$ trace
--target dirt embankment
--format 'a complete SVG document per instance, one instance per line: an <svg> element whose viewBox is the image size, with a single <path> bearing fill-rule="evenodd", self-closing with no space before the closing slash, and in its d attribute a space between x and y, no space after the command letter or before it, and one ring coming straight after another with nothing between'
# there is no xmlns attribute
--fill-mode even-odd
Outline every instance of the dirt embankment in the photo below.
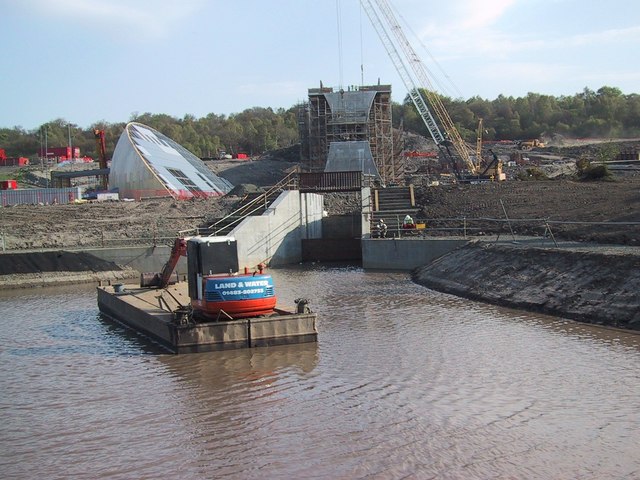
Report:
<svg viewBox="0 0 640 480"><path fill-rule="evenodd" d="M613 177L613 181L581 182L570 178L538 181L513 181L468 185L427 186L416 182L416 204L420 209L418 219L427 221L429 235L462 234L462 230L447 230L461 225L460 219L465 218L470 236L486 233L518 234L542 235L549 226L556 238L635 246L640 244L640 226L628 223L640 223L640 174L627 173ZM171 199L157 199L139 202L94 203L67 205L41 205L0 208L0 238L9 251L31 251L44 248L60 249L139 244L138 239L162 238L171 239L180 231L207 225L233 211L242 197L230 195L222 198L178 202ZM219 162L208 162L209 168L235 185L251 184L263 187L277 183L295 163L268 158L263 160ZM331 216L358 211L360 199L348 194L325 195L325 208ZM502 219L498 223L487 219ZM608 259L600 258L606 264Z"/></svg>
<svg viewBox="0 0 640 480"><path fill-rule="evenodd" d="M79 283L98 283L104 281L115 281L136 276L137 272L129 268L125 268L85 252L50 251L52 252L33 252L27 255L19 253L8 253L2 255L0 265L0 289L18 288Z"/></svg>
<svg viewBox="0 0 640 480"><path fill-rule="evenodd" d="M123 246L144 243L148 244L153 238L158 238L161 244L176 236L179 231L210 224L232 210L239 201L240 197L225 197L184 201L176 201L169 198L157 199L140 202L107 202L60 205L23 205L0 208L0 231L3 235L6 248L10 250L23 250L49 248L68 248L110 246Z"/></svg>
<svg viewBox="0 0 640 480"><path fill-rule="evenodd" d="M630 251L624 254L605 251L572 251L560 249L544 249L490 244L474 242L452 252L413 272L414 281L432 289L479 301L570 318L583 322L612 326L640 331L640 255Z"/></svg>
<svg viewBox="0 0 640 480"><path fill-rule="evenodd" d="M545 231L545 218L555 237L564 239L640 246L640 225L629 225L630 221L640 223L640 176L619 178L609 182L581 182L566 180L491 183L476 185L457 185L416 188L416 204L420 209L418 220L426 220L430 235L463 234L460 230L445 230L462 226L462 218L466 219L469 235L496 233L510 234L508 219L515 234L542 235ZM140 202L93 203L65 205L28 205L0 208L0 232L7 250L15 251L48 248L57 249L109 245L123 246L141 243L136 239L172 238L180 231L211 224L236 208L241 196L222 197L189 201L176 201L172 199L157 199ZM359 207L359 199L349 194L330 194L325 196L325 208L330 215L355 212ZM608 222L605 226L592 222ZM482 221L486 218L503 221Z"/></svg>
<svg viewBox="0 0 640 480"><path fill-rule="evenodd" d="M510 227L516 234L529 235L542 235L548 227L557 238L571 240L629 245L640 245L640 175L615 177L610 181L585 182L573 180L513 181L472 185L456 185L433 187L417 187L416 192L416 202L420 209L419 217L427 220L427 224L433 227L430 234L451 234L450 230L437 229L460 227L464 218L471 234L501 233L510 234ZM496 219L500 222L485 220Z"/></svg>
<svg viewBox="0 0 640 480"><path fill-rule="evenodd" d="M640 227L613 223L640 222L640 173L627 173L614 176L612 181L581 182L570 178L533 181L511 181L469 185L426 186L420 179L409 174L407 178L415 185L418 219L428 221L430 235L463 233L461 231L437 229L460 227L465 217L471 235L485 233L510 233L509 224L480 220L486 218L512 220L513 233L541 235L545 232L545 218L554 235L565 239L634 245L640 244ZM40 205L0 208L0 233L8 250L17 250L134 244L138 238L173 237L179 231L210 224L234 210L242 196L229 195L225 197L190 201L175 201L171 199L157 199L139 202L95 203L76 205ZM275 184L297 165L288 155L282 158L271 156L248 161L237 160L205 162L210 169L237 186L249 184L264 188ZM358 196L346 194L326 194L324 207L330 215L357 212L360 204ZM553 153L560 159L568 152L576 158L593 147L586 145L566 151L554 149ZM406 161L419 163L407 166L407 170L417 169L424 160L413 158ZM607 225L596 225L592 222L608 222Z"/></svg>
<svg viewBox="0 0 640 480"><path fill-rule="evenodd" d="M150 239L157 238L163 243L168 243L181 231L210 225L234 210L242 199L241 194L185 201L177 201L170 198L161 198L136 202L97 202L63 205L22 205L0 208L0 243L3 239L5 248L12 251L40 249L51 249L104 246L124 246L143 243L148 244ZM235 185L252 184L260 187L274 185L285 176L293 163L266 159L258 161L228 161L206 162L210 169L223 176Z"/></svg>

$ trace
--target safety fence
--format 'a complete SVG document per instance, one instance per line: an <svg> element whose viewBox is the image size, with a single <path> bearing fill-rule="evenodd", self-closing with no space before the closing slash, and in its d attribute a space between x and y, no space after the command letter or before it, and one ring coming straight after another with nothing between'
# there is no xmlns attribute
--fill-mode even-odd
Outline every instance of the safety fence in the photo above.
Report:
<svg viewBox="0 0 640 480"><path fill-rule="evenodd" d="M216 190L206 191L195 188L193 189L174 189L170 190L166 189L146 189L124 190L120 190L120 199L130 199L138 201L150 200L162 198L173 198L177 200L206 199L212 197L218 197L224 195L224 192Z"/></svg>
<svg viewBox="0 0 640 480"><path fill-rule="evenodd" d="M77 187L69 188L41 188L8 190L0 190L0 205L3 207L18 205L36 205L40 204L47 205L72 203L81 198L81 190Z"/></svg>
<svg viewBox="0 0 640 480"><path fill-rule="evenodd" d="M124 237L106 229L101 231L99 235L88 236L80 235L73 241L64 241L59 240L53 235L51 239L41 237L36 240L29 238L22 238L18 239L12 236L10 231L0 231L0 252L16 252L58 250L79 250L97 248L153 247L164 246L172 246L178 234L171 234L167 232L160 234L151 234L147 236Z"/></svg>
<svg viewBox="0 0 640 480"><path fill-rule="evenodd" d="M337 192L360 191L365 184L364 183L368 176L364 176L361 171L346 171L342 172L303 173L298 173L299 190L302 192Z"/></svg>
<svg viewBox="0 0 640 480"><path fill-rule="evenodd" d="M417 219L416 228L406 229L399 227L388 227L385 238L412 238L457 237L470 238L489 235L506 238L527 235L545 238L556 244L556 233L561 232L563 237L571 237L573 231L588 231L592 233L608 233L614 235L640 239L640 222L602 222L556 221L542 218L524 219L509 219L456 217L458 218L443 218ZM124 237L109 229L103 229L100 234L91 236L81 235L73 242L65 244L43 238L36 243L26 239L16 239L10 235L10 231L0 231L0 251L7 252L54 250L74 250L96 248L108 248L172 246L178 233L170 232L153 232L147 236ZM371 236L376 239L379 235L374 225L371 230Z"/></svg>
<svg viewBox="0 0 640 480"><path fill-rule="evenodd" d="M500 236L511 236L514 240L517 235L521 235L545 237L556 243L554 232L561 233L563 238L571 238L579 240L595 240L597 235L601 240L606 240L608 235L613 244L618 242L620 238L627 238L629 244L636 244L636 239L640 243L640 222L597 222L558 220L552 220L545 218L513 219L509 218L466 217L434 218L417 219L414 228L402 228L400 221L395 225L387 225L385 238L414 237L437 237L452 236L465 238L489 235ZM375 238L381 236L376 223L371 225L371 236Z"/></svg>

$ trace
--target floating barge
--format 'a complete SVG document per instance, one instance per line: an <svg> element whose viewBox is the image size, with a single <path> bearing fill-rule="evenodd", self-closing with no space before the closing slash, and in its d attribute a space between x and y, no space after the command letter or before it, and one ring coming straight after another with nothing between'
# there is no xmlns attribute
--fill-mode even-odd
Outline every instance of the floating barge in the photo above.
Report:
<svg viewBox="0 0 640 480"><path fill-rule="evenodd" d="M271 314L248 318L230 320L226 319L201 321L196 321L189 315L189 303L188 286L186 282L180 282L161 289L152 289L131 285L118 284L111 286L99 286L97 289L99 310L105 315L116 321L157 342L173 353L191 353L312 342L317 342L316 315L304 307L304 314L275 307Z"/></svg>

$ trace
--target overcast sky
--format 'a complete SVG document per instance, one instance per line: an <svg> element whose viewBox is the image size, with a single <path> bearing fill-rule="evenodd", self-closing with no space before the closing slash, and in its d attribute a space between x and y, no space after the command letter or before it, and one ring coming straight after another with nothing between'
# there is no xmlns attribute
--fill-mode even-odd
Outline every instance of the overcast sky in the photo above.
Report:
<svg viewBox="0 0 640 480"><path fill-rule="evenodd" d="M0 0L2 27L0 85L0 127L34 129L58 117L83 128L102 120L112 123L128 121L134 113L162 113L181 118L188 113L200 118L210 113L230 115L251 107L288 108L307 98L307 90L322 84L333 87L378 83L391 84L393 101L401 102L407 91L358 0ZM586 86L594 91L605 85L620 88L624 94L640 92L640 1L636 0L438 0L390 0L409 40L433 76L431 81L441 93L456 98L511 96L524 96L529 92L558 96L579 94Z"/></svg>

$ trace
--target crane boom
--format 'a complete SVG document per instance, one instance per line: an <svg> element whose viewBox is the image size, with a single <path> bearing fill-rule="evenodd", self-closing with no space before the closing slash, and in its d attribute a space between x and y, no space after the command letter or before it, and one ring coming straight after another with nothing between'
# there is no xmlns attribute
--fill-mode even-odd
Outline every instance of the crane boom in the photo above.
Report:
<svg viewBox="0 0 640 480"><path fill-rule="evenodd" d="M415 106L428 129L434 141L440 148L445 147L449 155L448 142L451 143L471 174L477 174L478 168L472 160L469 149L461 137L440 98L435 92L423 63L409 43L386 0L361 0L362 5L403 81ZM423 87L429 103L435 112L447 136L444 137L419 90L419 86ZM396 44L400 46L406 60L418 81L414 80L398 51ZM395 38L395 43L385 27L380 15L382 15ZM378 8L374 8L374 2Z"/></svg>
<svg viewBox="0 0 640 480"><path fill-rule="evenodd" d="M383 24L377 11L370 0L361 0L361 3L389 56L409 93L409 95L421 116L432 138L437 145L441 145L445 139L410 74L408 69Z"/></svg>
<svg viewBox="0 0 640 480"><path fill-rule="evenodd" d="M480 118L478 124L476 135L477 136L476 145L476 160L478 167L481 163L482 148L483 130L483 120L484 119Z"/></svg>
<svg viewBox="0 0 640 480"><path fill-rule="evenodd" d="M164 265L160 273L145 273L141 274L140 287L150 287L155 286L161 288L165 288L172 283L172 279L177 265L180 258L187 255L187 239L178 236L174 241L169 260Z"/></svg>
<svg viewBox="0 0 640 480"><path fill-rule="evenodd" d="M96 149L98 154L99 162L100 169L105 170L107 169L106 147L105 136L105 131L98 129L94 129L94 135L96 142ZM102 174L100 183L102 190L107 190L108 186L108 174L106 175Z"/></svg>

